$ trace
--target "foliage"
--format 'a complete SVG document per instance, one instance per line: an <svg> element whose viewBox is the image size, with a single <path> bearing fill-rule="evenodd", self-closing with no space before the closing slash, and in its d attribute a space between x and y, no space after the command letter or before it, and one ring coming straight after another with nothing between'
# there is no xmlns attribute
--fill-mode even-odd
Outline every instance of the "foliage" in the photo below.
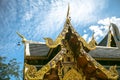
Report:
<svg viewBox="0 0 120 80"><path fill-rule="evenodd" d="M7 58L5 57L1 57L0 55L0 80L9 80L14 77L16 80L20 80L22 76L22 70L20 70L20 66L18 65L21 64L17 62L16 59L13 58L13 59L7 61Z"/></svg>

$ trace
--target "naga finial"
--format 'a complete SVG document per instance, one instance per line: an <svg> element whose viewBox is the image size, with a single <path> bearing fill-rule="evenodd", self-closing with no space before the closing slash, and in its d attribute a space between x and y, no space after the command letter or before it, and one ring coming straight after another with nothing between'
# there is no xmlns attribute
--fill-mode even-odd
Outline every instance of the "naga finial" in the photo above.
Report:
<svg viewBox="0 0 120 80"><path fill-rule="evenodd" d="M27 39L21 34L19 32L15 32L19 35L18 36L22 38L22 41L23 43L26 42Z"/></svg>

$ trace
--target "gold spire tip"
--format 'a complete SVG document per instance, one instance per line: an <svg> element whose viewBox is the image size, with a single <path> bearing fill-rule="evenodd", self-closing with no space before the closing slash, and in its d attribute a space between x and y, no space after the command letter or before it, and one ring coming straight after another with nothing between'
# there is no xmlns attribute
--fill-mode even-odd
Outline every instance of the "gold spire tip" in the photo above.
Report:
<svg viewBox="0 0 120 80"><path fill-rule="evenodd" d="M68 2L68 7L67 14L67 18L69 18L69 16L70 6Z"/></svg>

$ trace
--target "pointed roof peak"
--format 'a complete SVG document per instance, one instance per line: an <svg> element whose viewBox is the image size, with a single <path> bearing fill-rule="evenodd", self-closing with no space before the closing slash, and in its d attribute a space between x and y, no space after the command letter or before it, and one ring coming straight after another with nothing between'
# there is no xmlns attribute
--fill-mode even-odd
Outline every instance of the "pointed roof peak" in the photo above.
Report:
<svg viewBox="0 0 120 80"><path fill-rule="evenodd" d="M66 18L67 23L71 22L70 21L70 6L68 2L68 8Z"/></svg>
<svg viewBox="0 0 120 80"><path fill-rule="evenodd" d="M68 2L68 7L67 14L67 18L69 18L70 8L70 4Z"/></svg>

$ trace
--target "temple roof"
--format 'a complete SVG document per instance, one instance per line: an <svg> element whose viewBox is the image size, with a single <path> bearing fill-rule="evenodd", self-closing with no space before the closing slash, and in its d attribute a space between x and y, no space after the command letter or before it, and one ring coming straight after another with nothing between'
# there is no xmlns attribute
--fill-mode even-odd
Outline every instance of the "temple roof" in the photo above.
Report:
<svg viewBox="0 0 120 80"><path fill-rule="evenodd" d="M109 30L109 31L106 35L97 46L95 50L91 50L89 53L91 56L98 60L113 60L120 61L120 50L117 46L113 35L110 29Z"/></svg>
<svg viewBox="0 0 120 80"><path fill-rule="evenodd" d="M30 56L47 56L47 55L49 51L49 48L45 45L47 44L37 44L31 43L30 42L29 47Z"/></svg>
<svg viewBox="0 0 120 80"><path fill-rule="evenodd" d="M106 58L107 59L112 59L116 58L117 61L117 58L120 58L120 51L116 46L116 44L113 36L110 31L109 33L108 31L108 33L101 42L100 42L95 50L91 50L89 53L92 57L97 58L95 59L101 58L101 60ZM39 42L35 42L26 40L23 36L19 34L24 40L25 48L26 46L25 51L26 59L48 59L50 55L53 55L53 57L58 53L54 54L55 55L51 54L57 49L57 47L53 48L49 48L45 43ZM81 36L75 31L70 22L69 20L70 19L66 20L66 22L64 26L63 31L59 34L58 38L61 38L62 36L62 39L65 38L65 34L68 32L68 28L72 29L72 32L77 35L78 39L83 41L83 45L85 41L84 41L82 37L81 39ZM69 22L69 24L66 23ZM109 47L108 45L109 43Z"/></svg>
<svg viewBox="0 0 120 80"><path fill-rule="evenodd" d="M49 58L49 60L54 57L57 53L58 52L59 52L60 46L59 45L55 48L49 48L45 43L41 42L39 42L27 41L25 44L25 53L26 59L30 60L34 59L35 61L35 59L40 60L48 60ZM56 51L57 49L57 52ZM54 52L54 53L53 54L53 52Z"/></svg>
<svg viewBox="0 0 120 80"><path fill-rule="evenodd" d="M116 47L109 47L101 46L97 46L95 50L90 51L89 54L93 57L97 59L104 60L104 59L107 60L119 60L120 62L120 49L119 49Z"/></svg>
<svg viewBox="0 0 120 80"><path fill-rule="evenodd" d="M67 33L69 28L71 29L71 32L77 36L79 41L81 41L83 44L84 50L85 48L87 52L87 50L89 51L90 47L92 51L89 52L90 53L92 57L99 58L119 58L120 54L119 56L119 50L118 50L115 48L113 47L116 47L115 41L113 37L113 36L109 30L108 34L104 37L104 39L97 45L102 47L98 47L95 49L94 45L90 45L89 47L89 43L88 45L85 40L75 31L70 21L69 12L69 7L68 5L68 10L67 14L66 19L63 30L62 31L58 36L56 40L55 42L54 40L54 44L53 43L52 39L50 39L48 40L52 42L48 43L48 44L38 42L29 41L22 35L18 33L17 34L21 37L23 42L25 46L25 55L28 60L30 58L31 59L35 58L33 59L48 59L50 55L51 55L55 56L57 53L55 55L51 54L58 48L59 42L63 41L61 40L65 38L66 34ZM49 44L50 44L54 45L56 46L50 47L51 45L49 47ZM104 47L102 46L108 46L109 43L109 47L110 47L112 48ZM94 49L96 50L92 50L92 48ZM92 41L91 43L93 43ZM113 54L114 53L116 54Z"/></svg>
<svg viewBox="0 0 120 80"><path fill-rule="evenodd" d="M117 79L118 77L118 73L116 72L112 72L112 70L109 71L96 61L93 57L98 58L118 58L119 60L120 49L119 51L117 47L111 48L113 47L107 48L109 47L98 47L96 48L94 37L93 36L92 40L88 43L75 31L70 22L69 13L69 8L68 6L68 10L66 22L65 22L63 30L58 36L56 40L54 41L50 38L45 38L46 42L46 44L38 43L36 43L32 41L28 41L22 36L20 36L24 39L25 51L25 73L25 78L29 80L41 80L45 79L54 80L58 80L59 78L64 80L68 79L69 75L66 78L65 76L70 69L71 71L73 67L74 70L73 71L77 74L84 74L83 78L81 77L81 79L80 78L76 78L76 75L73 74L73 72L71 72L74 76L72 76L73 78L73 80L76 79L80 80L82 79L92 79L93 77L97 80L99 79L103 80L112 79ZM41 66L38 71L37 71L36 67L31 65L45 65L43 66ZM109 39L107 40L111 42L111 41L110 37L108 37ZM89 53L89 54L87 53L88 51ZM30 65L26 65L29 64L31 64ZM114 70L116 67L114 68L113 66ZM90 74L94 74L94 76L93 75ZM116 54L114 55L112 54ZM92 56L91 58L91 54ZM34 61L33 59L34 57ZM75 76L75 78L73 77ZM108 43L107 44L108 46ZM94 49L96 50L93 50ZM117 54L117 57L116 55ZM38 59L40 60L37 60ZM79 73L76 73L77 72Z"/></svg>

